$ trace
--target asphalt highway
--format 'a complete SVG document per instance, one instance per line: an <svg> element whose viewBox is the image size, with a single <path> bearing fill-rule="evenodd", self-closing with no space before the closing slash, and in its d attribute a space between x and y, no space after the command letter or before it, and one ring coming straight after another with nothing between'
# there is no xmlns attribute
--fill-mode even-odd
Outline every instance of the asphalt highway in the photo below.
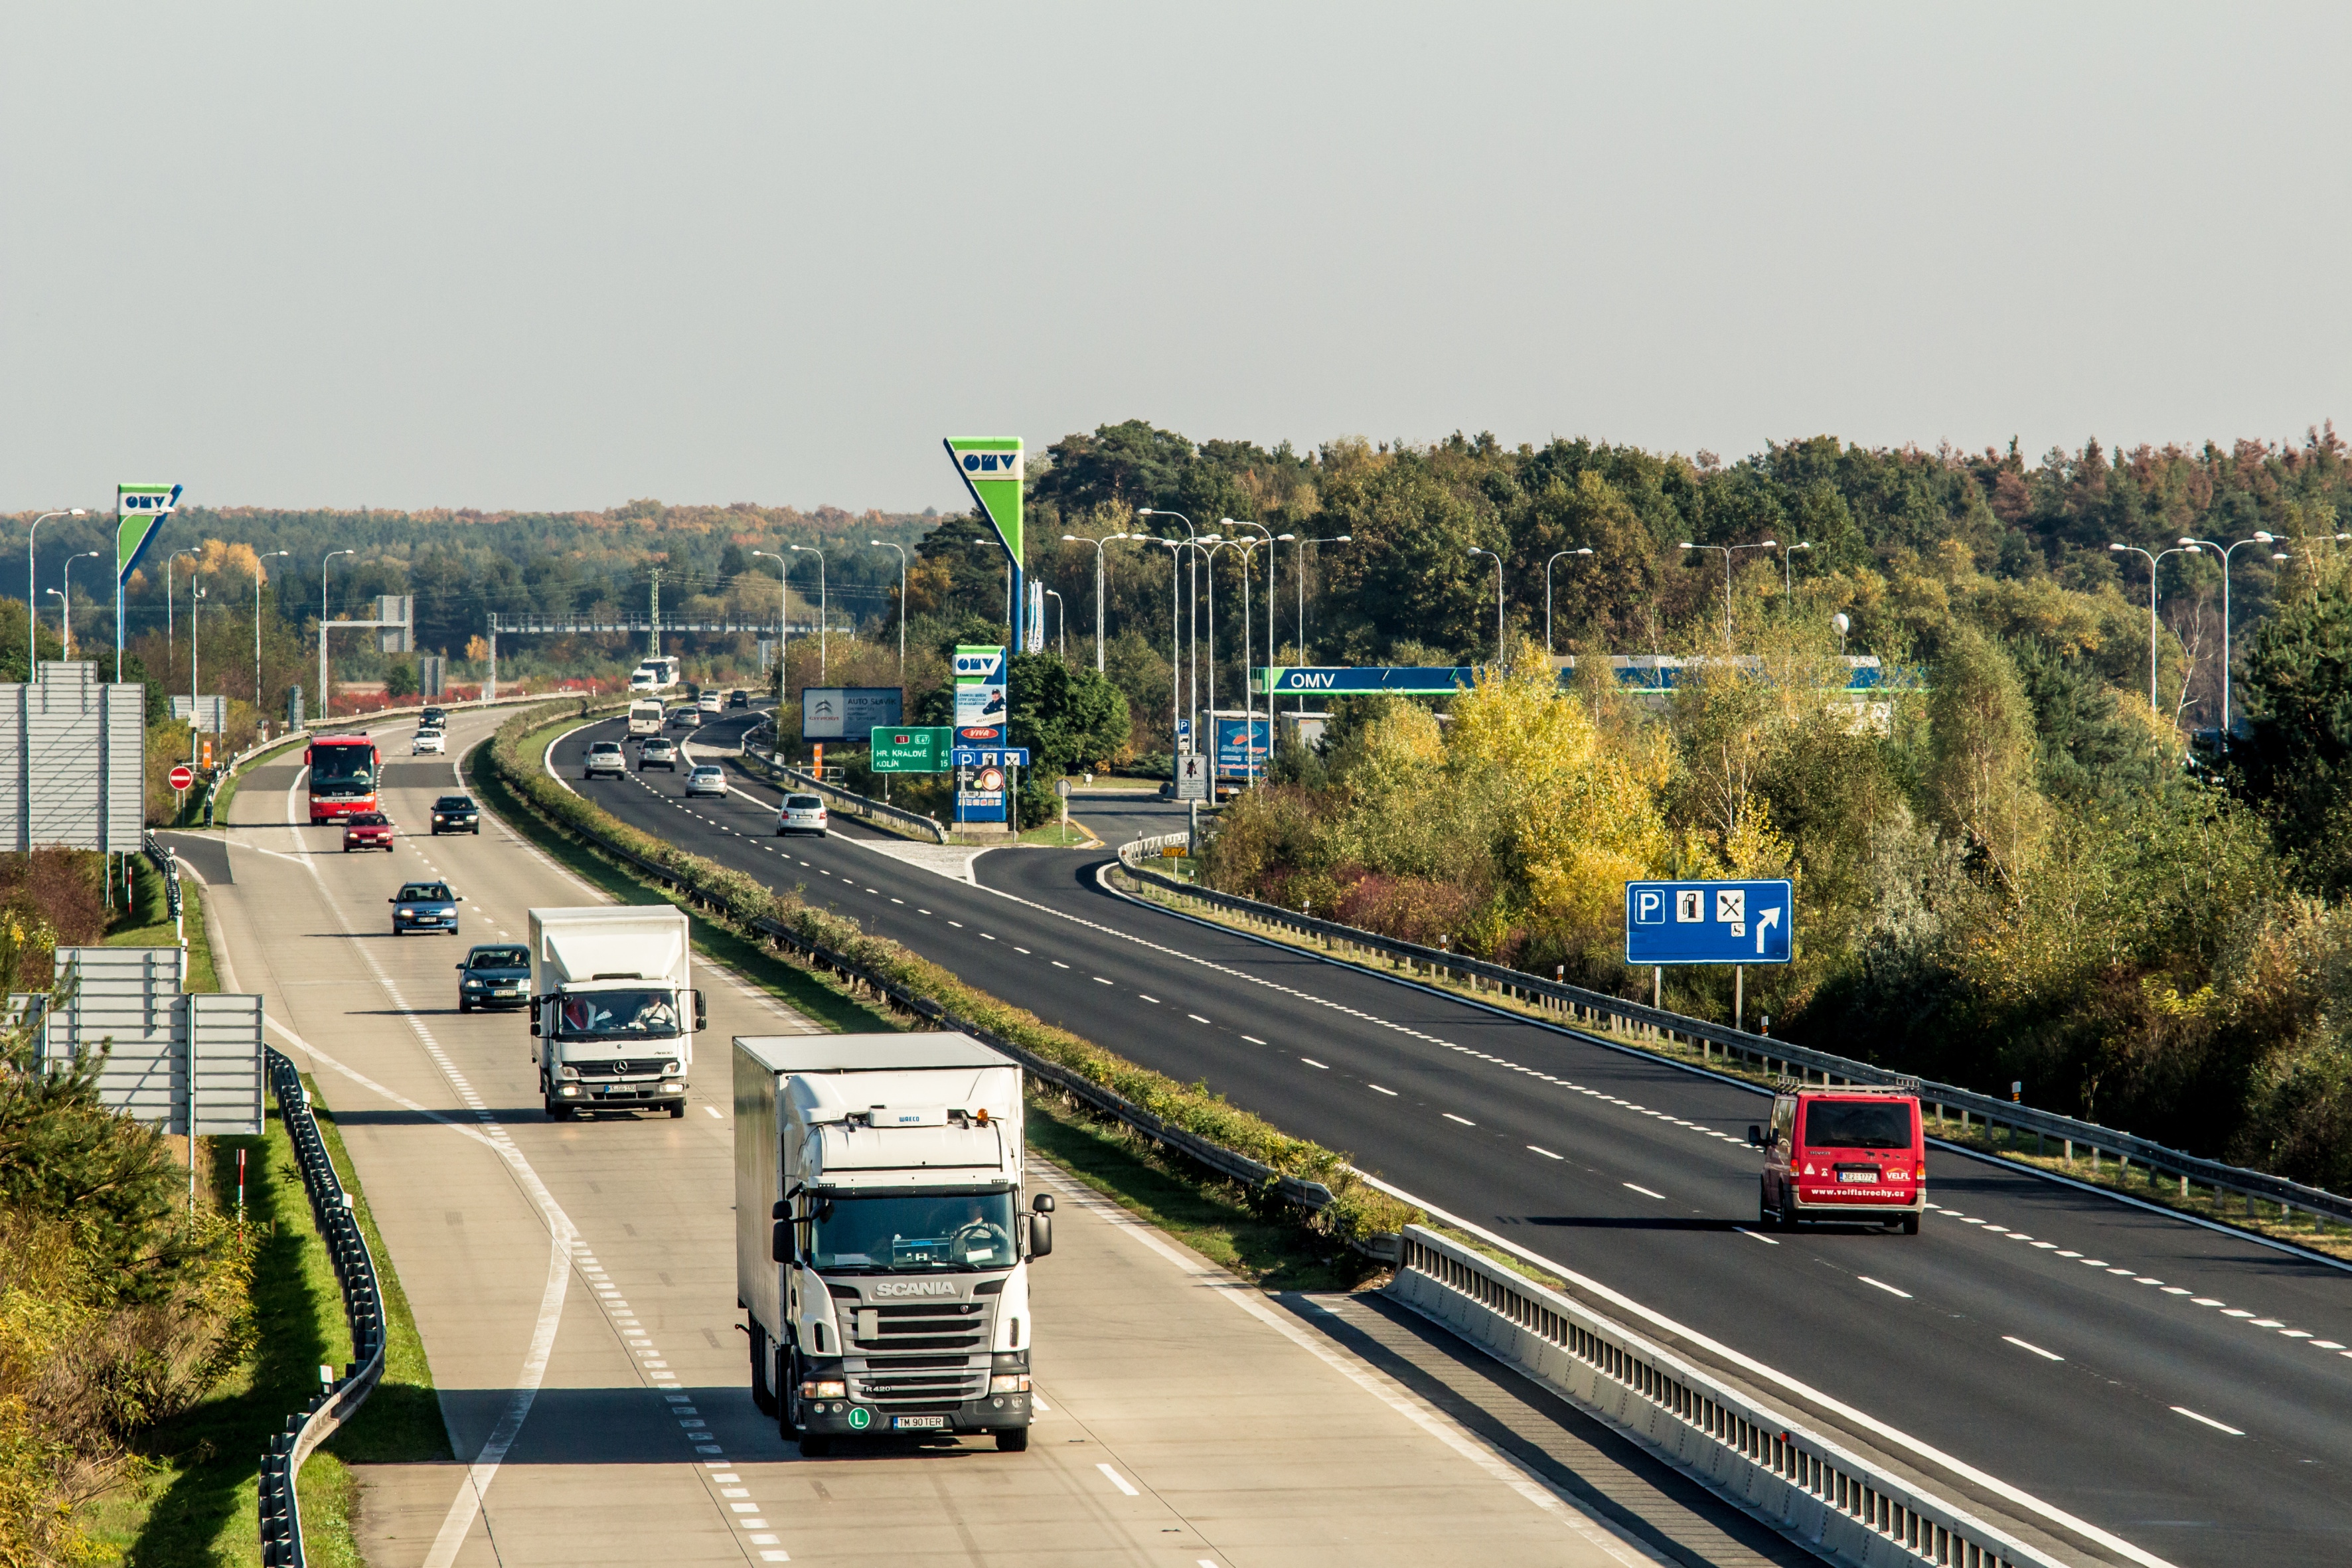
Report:
<svg viewBox="0 0 2352 1568"><path fill-rule="evenodd" d="M905 848L852 826L824 839L773 837L774 790L743 777L725 800L684 801L678 781L656 773L584 784L578 765L588 740L618 734L617 723L577 732L555 750L558 773L622 819L841 911L1044 1017L1351 1154L1363 1167L1794 1380L1810 1415L1844 1405L1884 1426L1843 1426L1933 1478L1951 1471L1921 1445L1982 1474L1954 1489L2089 1559L2209 1566L2352 1561L2352 1277L2325 1262L1980 1160L1930 1152L1932 1213L1916 1239L1860 1227L1757 1234L1758 1159L1743 1140L1767 1102L1738 1086L1110 897L1095 880L1107 854L1004 848L978 857L965 880L910 863ZM698 745L730 751L746 721L739 715L703 729ZM1087 800L1074 816L1150 825L1157 803L1105 813Z"/></svg>

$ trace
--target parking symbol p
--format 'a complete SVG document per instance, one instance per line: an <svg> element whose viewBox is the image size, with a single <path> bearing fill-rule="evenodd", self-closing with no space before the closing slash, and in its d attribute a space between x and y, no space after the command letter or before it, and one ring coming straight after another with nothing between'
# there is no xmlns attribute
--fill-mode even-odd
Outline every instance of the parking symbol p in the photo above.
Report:
<svg viewBox="0 0 2352 1568"><path fill-rule="evenodd" d="M1643 889L1635 893L1636 924L1664 923L1664 896L1662 890Z"/></svg>

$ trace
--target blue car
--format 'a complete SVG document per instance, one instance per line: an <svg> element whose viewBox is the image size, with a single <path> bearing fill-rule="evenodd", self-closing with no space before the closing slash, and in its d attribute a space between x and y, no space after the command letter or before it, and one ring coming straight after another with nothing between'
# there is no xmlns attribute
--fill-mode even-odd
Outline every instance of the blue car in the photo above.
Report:
<svg viewBox="0 0 2352 1568"><path fill-rule="evenodd" d="M453 894L445 882L415 882L404 884L396 895L387 901L394 905L392 934L398 935L413 931L445 931L454 935L459 931L459 918L456 906L463 900Z"/></svg>

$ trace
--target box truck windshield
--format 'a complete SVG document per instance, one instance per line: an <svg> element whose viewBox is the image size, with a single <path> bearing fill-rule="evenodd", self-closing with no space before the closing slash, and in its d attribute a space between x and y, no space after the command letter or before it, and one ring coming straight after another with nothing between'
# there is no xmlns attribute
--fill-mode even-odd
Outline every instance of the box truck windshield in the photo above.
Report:
<svg viewBox="0 0 2352 1568"><path fill-rule="evenodd" d="M672 994L666 991L629 990L569 994L563 998L559 1012L559 1030L562 1038L677 1038L680 1022Z"/></svg>

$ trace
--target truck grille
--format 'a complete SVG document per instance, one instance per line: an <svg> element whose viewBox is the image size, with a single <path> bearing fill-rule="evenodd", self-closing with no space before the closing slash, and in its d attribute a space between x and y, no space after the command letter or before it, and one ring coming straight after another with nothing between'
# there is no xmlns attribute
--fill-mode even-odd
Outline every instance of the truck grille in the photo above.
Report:
<svg viewBox="0 0 2352 1568"><path fill-rule="evenodd" d="M983 1349L988 1320L979 1302L940 1302L859 1307L854 1312L853 1342L858 1350L876 1352L970 1352Z"/></svg>
<svg viewBox="0 0 2352 1568"><path fill-rule="evenodd" d="M851 1394L856 1400L898 1413L941 1413L985 1395L990 1371L985 1367L975 1368L929 1370L898 1370L876 1368L850 1376Z"/></svg>
<svg viewBox="0 0 2352 1568"><path fill-rule="evenodd" d="M583 1061L572 1064L582 1079L656 1076L662 1073L669 1058L629 1059L614 1061Z"/></svg>

